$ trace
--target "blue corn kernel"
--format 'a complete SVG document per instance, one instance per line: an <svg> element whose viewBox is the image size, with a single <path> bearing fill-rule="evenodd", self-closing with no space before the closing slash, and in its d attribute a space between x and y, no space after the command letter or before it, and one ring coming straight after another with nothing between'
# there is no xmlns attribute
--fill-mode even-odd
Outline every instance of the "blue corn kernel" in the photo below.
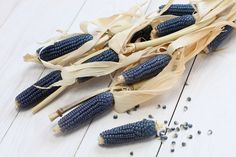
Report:
<svg viewBox="0 0 236 157"><path fill-rule="evenodd" d="M159 24L156 28L157 32L157 36L160 37L165 36L178 31L194 24L195 24L195 20L194 16L190 15L185 15L183 16L177 17L163 22Z"/></svg>
<svg viewBox="0 0 236 157"><path fill-rule="evenodd" d="M77 49L87 42L93 39L93 36L90 34L81 34L56 42L55 43L44 48L40 48L36 51L39 55L40 58L45 61L49 61L55 59L71 52Z"/></svg>
<svg viewBox="0 0 236 157"><path fill-rule="evenodd" d="M123 78L124 76L125 84L127 84L128 85L136 83L153 77L159 74L169 63L171 59L171 56L167 54L158 54L157 56L153 57L153 58L148 60L141 64L126 71L122 73Z"/></svg>
<svg viewBox="0 0 236 157"><path fill-rule="evenodd" d="M141 42L144 41L150 40L151 36L152 27L153 26L149 25L147 26L134 34L131 39L130 42L133 43L138 39L141 38Z"/></svg>
<svg viewBox="0 0 236 157"><path fill-rule="evenodd" d="M155 121L151 120L148 120L144 119L144 120L133 123L128 124L121 126L109 130L103 131L105 132L100 133L100 141L99 141L101 145L110 145L127 143L145 139L152 137L155 137L157 133L156 125Z"/></svg>
<svg viewBox="0 0 236 157"><path fill-rule="evenodd" d="M61 132L66 132L74 130L74 129L79 127L83 124L87 122L97 116L100 115L105 112L111 110L114 104L114 101L113 94L109 92L103 92L81 103L78 107L74 109L63 117L58 121L58 125L60 129Z"/></svg>
<svg viewBox="0 0 236 157"><path fill-rule="evenodd" d="M226 25L221 33L207 46L209 52L213 52L222 44L224 40L228 38L229 36L233 31L233 27L228 25Z"/></svg>
<svg viewBox="0 0 236 157"><path fill-rule="evenodd" d="M15 99L18 106L16 107L23 108L32 107L44 99L49 95L57 90L60 87L53 87L49 89L40 89L34 86L34 85L42 87L48 87L54 83L58 81L62 80L60 71L53 71L41 79L33 85L28 88L19 94Z"/></svg>
<svg viewBox="0 0 236 157"><path fill-rule="evenodd" d="M195 13L195 11L194 7L190 4L173 4L168 8L169 9L162 14L163 15L173 15L180 16L187 15L191 15ZM160 10L164 8L165 6L166 5L161 5L159 8Z"/></svg>

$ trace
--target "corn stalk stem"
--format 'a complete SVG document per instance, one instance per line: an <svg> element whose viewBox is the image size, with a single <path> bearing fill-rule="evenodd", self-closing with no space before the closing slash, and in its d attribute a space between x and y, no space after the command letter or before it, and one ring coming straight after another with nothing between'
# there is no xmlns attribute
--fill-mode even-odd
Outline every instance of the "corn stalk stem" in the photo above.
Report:
<svg viewBox="0 0 236 157"><path fill-rule="evenodd" d="M165 43L172 41L180 37L190 33L198 30L205 27L210 24L214 21L216 17L215 17L205 21L201 22L197 24L195 24L191 26L176 32L166 36L155 39L149 41L137 43L127 44L127 49L126 47L125 53L129 53L137 51L142 50L148 47L154 47L159 45Z"/></svg>
<svg viewBox="0 0 236 157"><path fill-rule="evenodd" d="M67 88L66 85L65 87L61 87L54 92L41 102L34 107L32 109L32 113L34 114L38 112L45 107L53 100L61 93Z"/></svg>

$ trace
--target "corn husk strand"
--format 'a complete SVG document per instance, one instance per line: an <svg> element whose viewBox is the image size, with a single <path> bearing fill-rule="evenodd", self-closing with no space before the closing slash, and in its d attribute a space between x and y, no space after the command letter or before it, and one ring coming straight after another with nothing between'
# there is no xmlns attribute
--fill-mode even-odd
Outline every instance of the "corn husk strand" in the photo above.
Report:
<svg viewBox="0 0 236 157"><path fill-rule="evenodd" d="M16 99L17 100L17 104L19 108L32 106L36 104L36 106L32 108L33 114L37 112L47 105L61 93L69 86L62 86L48 87L50 86L54 83L62 79L62 72L59 70L53 72L39 80L39 83L36 83L34 86L30 87L18 95ZM97 62L101 61L105 62L109 61L110 62L118 62L119 60L117 53L110 49L106 49L100 53L92 56L91 57L84 60L83 60L82 64L84 64L92 62ZM82 83L90 79L92 77L78 77L76 80L77 83ZM53 78L58 78L59 76L59 79L55 79Z"/></svg>
<svg viewBox="0 0 236 157"><path fill-rule="evenodd" d="M218 21L212 24L205 28L199 30L191 34L185 35L174 41L169 45L167 47L167 51L169 54L173 54L172 60L169 64L160 74L153 78L130 86L118 85L117 86L115 82L111 88L111 91L113 94L115 101L115 108L117 112L124 112L132 108L138 104L145 102L149 100L158 95L160 95L172 88L179 77L183 74L185 67L185 63L201 52L205 48L222 32L222 28L226 25L230 25L235 28L235 23L228 21ZM232 15L230 19L230 20L235 21ZM229 12L232 13L233 9Z"/></svg>
<svg viewBox="0 0 236 157"><path fill-rule="evenodd" d="M92 40L87 42L76 50L73 51L60 57L54 59L48 62L42 59L37 55L32 55L28 54L24 56L24 60L42 64L46 67L51 68L58 69L58 66L53 66L56 65L65 66L75 62L79 60L82 57L86 56L87 53L91 53L91 51L96 51L103 48L108 40L117 33L131 27L135 19L144 15L141 13L139 13L140 9L146 4L146 2L140 5L136 5L126 12L114 15L110 17L102 18L89 22L83 22L80 26L83 33L88 33L93 35L93 39ZM57 38L53 38L47 41L48 43L46 44L50 45L59 39L64 39L68 37L72 37L76 35L78 33L69 35L65 33L62 34L64 35L62 35ZM92 33L88 32L89 23L94 25L98 27L95 33Z"/></svg>
<svg viewBox="0 0 236 157"><path fill-rule="evenodd" d="M197 8L197 12L195 17L197 22L193 25L179 31L163 37L154 39L149 41L137 43L133 43L123 42L124 44L121 49L122 49L123 52L128 53L134 52L145 48L147 47L154 46L175 40L182 36L187 34L201 29L209 25L219 18L223 12L227 12L226 8L227 9L228 9L235 5L235 2L231 0L223 0L217 5L216 6L214 2L213 4L206 0L205 3L205 5L198 5L203 1L197 2L196 1ZM212 10L211 10L207 8L212 8ZM117 35L118 36L119 32Z"/></svg>

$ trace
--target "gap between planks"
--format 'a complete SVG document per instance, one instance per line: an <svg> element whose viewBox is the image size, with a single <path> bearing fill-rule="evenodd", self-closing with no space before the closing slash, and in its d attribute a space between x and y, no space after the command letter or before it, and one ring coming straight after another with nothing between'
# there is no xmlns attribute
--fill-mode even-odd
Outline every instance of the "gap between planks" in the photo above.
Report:
<svg viewBox="0 0 236 157"><path fill-rule="evenodd" d="M189 71L185 81L183 85L182 89L180 93L174 109L172 114L169 120L168 127L169 127L171 123L175 113L178 106L183 93L185 88L187 85L188 80L190 76L196 60L197 58L197 57L196 55L192 63ZM163 144L161 143L159 147L157 152L156 157L158 157L159 154Z"/></svg>
<svg viewBox="0 0 236 157"><path fill-rule="evenodd" d="M71 23L66 30L70 30L70 29L79 15L79 14L84 6L86 4L87 0L85 0L75 15L75 16L71 22ZM2 142L6 136L11 127L17 118L19 114L20 110L19 112L18 110L14 118L7 129L4 135L1 139L0 142L0 146ZM37 81L41 78L44 73L46 69L47 68L43 68L41 72L37 78L36 81ZM15 9L17 5L13 8ZM12 9L11 13L11 15L13 11ZM20 1L22 0L18 0ZM0 27L1 29L1 25ZM6 23L6 20L5 21ZM14 49L13 50L14 52Z"/></svg>
<svg viewBox="0 0 236 157"><path fill-rule="evenodd" d="M85 133L82 138L82 139L79 144L73 157L76 157L78 154L77 153L84 140L84 138L85 138L88 131L93 121L93 118L89 123L88 127L86 129ZM117 74L116 70L113 75L111 74L110 76L112 77L107 87L109 87L110 86L112 82L114 77L112 76L116 76L116 72ZM145 14L147 14L148 10L149 8L150 10L150 5L151 5L153 0L150 0L148 5L147 6L146 11L145 9Z"/></svg>

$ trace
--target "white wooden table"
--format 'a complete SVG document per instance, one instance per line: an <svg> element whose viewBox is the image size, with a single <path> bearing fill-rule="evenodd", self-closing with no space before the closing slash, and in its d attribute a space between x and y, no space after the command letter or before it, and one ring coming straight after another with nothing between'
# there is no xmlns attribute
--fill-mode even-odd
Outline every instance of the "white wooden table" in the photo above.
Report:
<svg viewBox="0 0 236 157"><path fill-rule="evenodd" d="M14 98L21 91L33 83L48 72L39 65L23 63L22 56L27 52L32 52L40 46L36 44L36 41L41 41L55 35L55 29L69 30L71 32L75 32L79 31L79 22L105 16L124 11L140 1L136 0L23 0L0 0L0 75L0 157L75 157L96 156L107 157L105 156L122 157L130 156L131 150L134 154L132 156L141 157L145 156L150 157L158 156L163 157L173 156L180 157L184 156L199 157L210 157L235 156L234 149L236 136L235 132L236 126L234 120L236 116L235 112L236 108L235 100L236 86L235 82L236 78L236 61L235 44L236 38L235 33L231 40L224 45L224 50L215 53L211 55L206 55L202 54L188 64L186 72L174 89L162 96L148 102L136 112L118 114L118 119L113 119L113 115L118 113L113 112L98 119L94 119L90 124L69 135L63 136L55 136L52 131L52 128L57 122L51 123L48 118L48 114L64 104L79 99L93 90L108 86L110 79L109 77L103 77L99 79L89 81L80 87L76 86L71 89L66 91L63 96L56 100L49 106L38 114L34 115L29 111L19 112L15 110ZM157 139L150 140L143 142L108 148L98 146L98 134L102 131L125 123L137 121L147 117L151 113L154 118L161 121L168 120L171 127L174 121L184 122L186 121L190 122L194 125L193 129L181 134L176 140L177 144L174 153L170 153L170 148L171 138L163 144ZM167 0L151 0L147 8L147 13L156 10L158 6L167 2ZM157 109L157 104L166 105L167 110ZM213 135L207 136L207 129L213 129ZM187 134L193 134L193 140L186 139ZM197 136L197 129L202 130L202 135ZM184 148L180 147L183 141L188 145ZM186 101L186 97L192 97L191 103ZM189 110L183 113L184 106L188 106ZM178 0L179 3L187 1Z"/></svg>

